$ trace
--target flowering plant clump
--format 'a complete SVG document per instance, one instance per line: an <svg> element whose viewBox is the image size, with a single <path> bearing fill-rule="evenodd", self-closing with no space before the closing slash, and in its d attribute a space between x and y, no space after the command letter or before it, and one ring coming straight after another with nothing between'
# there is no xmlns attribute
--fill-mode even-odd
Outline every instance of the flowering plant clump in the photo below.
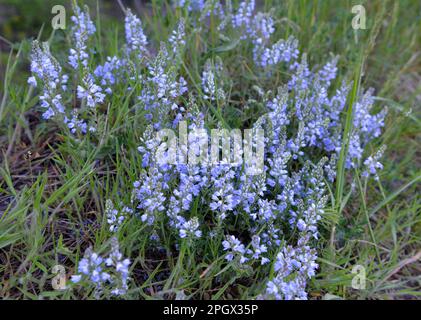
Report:
<svg viewBox="0 0 421 320"><path fill-rule="evenodd" d="M83 258L80 262L77 270L79 274L73 275L71 279L72 283L79 283L83 281L94 284L95 290L95 297L100 297L106 289L113 295L119 296L125 294L128 288L127 281L128 281L130 261L129 259L123 259L122 253L120 251L118 241L116 238L111 238L111 250L107 258L104 258L92 251L92 247L87 249Z"/></svg>
<svg viewBox="0 0 421 320"><path fill-rule="evenodd" d="M31 76L27 82L40 92L38 108L46 121L53 121L76 142L87 138L92 145L102 148L107 126L112 126L111 109L128 105L127 122L134 120L136 130L124 132L117 128L113 135L124 134L139 135L135 161L137 179L117 188L130 188L131 198L115 207L116 199L106 200L104 215L109 236L128 237L130 219L138 220L148 237L147 248L159 250L166 246L181 264L186 254L194 255L205 264L212 265L208 257L220 257L226 273L232 272L236 277L254 277L258 280L254 297L261 299L307 299L308 281L318 273L317 250L320 237L319 225L325 218L329 192L336 178L342 149L348 146L343 161L346 169L362 169L364 178L369 178L383 168L379 160L383 149L367 157L365 150L370 141L380 136L387 111L374 112L373 90L366 90L355 98L350 136L344 135L344 125L352 82L337 82L339 57L330 57L324 65L312 67L306 54L299 51L299 42L292 36L282 40L276 37L279 26L271 13L258 12L254 0L241 1L237 7L217 1L187 1L175 1L174 8L180 17L167 39L159 44L149 40L146 25L129 8L125 12L124 42L115 56L98 56L93 47L96 28L89 15L89 10L75 6L70 32L71 46L68 59L60 62L52 54L48 44L34 41L31 58ZM71 278L75 286L93 286L96 298L110 294L124 297L130 288L129 262L136 258L134 250L130 259L123 259L117 240L113 237L111 253L105 258L88 249L78 263L77 274ZM196 35L211 33L209 19L220 34L220 39L228 39L229 43L208 51L194 43ZM252 81L237 77L232 71L242 63L252 70ZM226 62L227 57L244 48L247 53L236 66ZM192 54L201 55L201 66L189 66L189 58ZM219 275L213 281L217 287L224 282ZM248 138L243 143L241 129ZM227 114L235 114L232 121ZM241 115L246 121L239 123Z"/></svg>

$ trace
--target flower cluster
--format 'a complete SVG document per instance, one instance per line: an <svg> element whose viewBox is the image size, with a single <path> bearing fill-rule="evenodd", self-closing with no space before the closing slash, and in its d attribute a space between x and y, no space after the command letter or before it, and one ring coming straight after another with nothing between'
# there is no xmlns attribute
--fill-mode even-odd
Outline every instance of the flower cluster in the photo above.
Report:
<svg viewBox="0 0 421 320"><path fill-rule="evenodd" d="M292 37L291 37L286 40L281 39L276 43L269 47L256 46L254 50L254 57L256 64L260 65L261 67L265 67L278 64L281 62L288 62L295 61L298 57L299 52L297 48L298 48L298 41Z"/></svg>
<svg viewBox="0 0 421 320"><path fill-rule="evenodd" d="M108 256L104 258L93 251L92 248L88 248L85 252L84 257L79 263L78 268L78 274L72 276L71 281L76 284L85 285L94 285L95 291L95 297L99 298L108 292L115 296L120 296L126 294L128 286L130 259L123 259L122 253L120 252L118 240L115 238L111 238L111 250Z"/></svg>
<svg viewBox="0 0 421 320"><path fill-rule="evenodd" d="M141 20L128 9L126 13L125 22L125 31L127 50L127 54L133 54L139 59L147 54L147 46L148 42L143 30L142 24Z"/></svg>
<svg viewBox="0 0 421 320"><path fill-rule="evenodd" d="M173 54L177 55L181 53L182 49L185 45L186 44L185 37L185 23L183 19L181 19L178 24L177 29L173 30L172 35L169 37L168 42L170 46L172 49Z"/></svg>
<svg viewBox="0 0 421 320"><path fill-rule="evenodd" d="M94 78L90 75L88 75L84 77L82 81L82 85L79 85L77 89L77 97L82 100L85 100L88 107L94 108L95 106L104 102L105 96L101 87L97 85L94 81Z"/></svg>
<svg viewBox="0 0 421 320"><path fill-rule="evenodd" d="M113 57L107 57L107 61L103 65L99 65L94 72L95 77L98 81L101 86L106 88L104 91L108 94L112 94L112 88L116 83L122 75L122 70L124 67L124 60L115 56Z"/></svg>
<svg viewBox="0 0 421 320"><path fill-rule="evenodd" d="M208 99L212 101L216 99L221 100L225 100L225 94L223 88L223 82L218 76L223 72L223 68L222 61L218 60L213 66L209 59L205 64L204 69L202 73L202 86L204 95L203 96L204 99Z"/></svg>
<svg viewBox="0 0 421 320"><path fill-rule="evenodd" d="M55 58L51 55L49 47L47 43L43 43L42 48L38 41L34 41L33 44L31 58L31 71L33 75L28 80L29 84L35 87L37 86L38 81L42 83L43 87L42 95L40 95L41 107L45 110L43 114L43 119L48 119L60 115L65 116L65 109L63 102L62 91L67 91L67 86L68 76L62 73L62 68Z"/></svg>
<svg viewBox="0 0 421 320"><path fill-rule="evenodd" d="M145 115L146 119L154 124L155 129L159 129L163 126L159 119L162 119L164 115L172 111L177 112L177 116L173 121L175 125L182 115L184 108L178 106L178 99L187 92L187 84L185 80L182 76L178 76L175 68L170 66L170 61L171 57L168 52L166 47L162 46L156 58L149 63L148 70L148 76L143 81L143 89L138 99L143 108L149 112ZM183 44L177 42L181 47Z"/></svg>
<svg viewBox="0 0 421 320"><path fill-rule="evenodd" d="M287 40L281 39L272 45L270 45L270 37L275 31L275 24L273 19L270 14L259 12L255 15L255 0L247 0L241 2L236 13L232 14L232 26L242 31L240 39L245 40L250 40L253 45L253 54L254 62L259 66L265 68L269 66L276 65L282 62L293 62L297 59L299 54L298 47L298 41L293 37L288 38Z"/></svg>
<svg viewBox="0 0 421 320"><path fill-rule="evenodd" d="M90 132L95 132L96 128L92 126L88 126L88 125L85 120L79 119L78 111L74 110L71 117L67 120L65 120L69 129L70 129L71 133L75 134L78 132L85 134L89 131Z"/></svg>
<svg viewBox="0 0 421 320"><path fill-rule="evenodd" d="M180 228L180 236L181 238L192 237L200 238L202 234L202 233L199 229L198 231L199 226L199 223L197 218L192 218L192 219L183 223Z"/></svg>
<svg viewBox="0 0 421 320"><path fill-rule="evenodd" d="M370 175L374 176L374 179L377 180L379 179L378 174L378 170L382 170L383 166L379 161L385 151L386 147L382 146L374 155L370 155L364 162L365 169L363 173L361 174L365 177L369 177Z"/></svg>
<svg viewBox="0 0 421 320"><path fill-rule="evenodd" d="M246 34L253 34L253 25L254 17L253 13L255 8L255 0L247 0L241 2L239 6L238 11L233 15L232 20L232 25L236 28L241 29L239 30L245 31L245 34L240 37L244 40L247 36Z"/></svg>
<svg viewBox="0 0 421 320"><path fill-rule="evenodd" d="M227 239L222 242L222 244L224 251L229 251L226 255L226 260L230 261L236 258L238 259L240 263L244 263L248 261L248 258L244 255L249 252L241 242L242 241L238 240L235 236L228 236L225 238Z"/></svg>
<svg viewBox="0 0 421 320"><path fill-rule="evenodd" d="M143 213L141 216L142 221L146 221L150 225L154 223L155 219L155 212L158 211L159 212L165 209L164 204L165 200L163 189L168 189L168 184L165 182L166 178L165 174L161 172L158 168L150 168L147 173L142 174L141 180L134 183L134 193L139 203L138 209L142 209Z"/></svg>
<svg viewBox="0 0 421 320"><path fill-rule="evenodd" d="M188 10L189 11L202 11L205 7L205 0L175 0L174 3L176 8L182 8L186 7Z"/></svg>
<svg viewBox="0 0 421 320"><path fill-rule="evenodd" d="M117 232L120 226L126 218L132 214L133 210L130 208L126 206L122 206L121 210L116 209L113 203L109 198L106 202L105 207L105 213L109 227L110 232Z"/></svg>
<svg viewBox="0 0 421 320"><path fill-rule="evenodd" d="M75 47L70 49L69 59L69 63L74 69L83 68L87 68L88 66L89 53L87 51L87 43L90 36L96 32L96 28L90 18L88 8L87 6L83 12L78 6L74 6L74 16L71 17L73 24L71 31L72 31L72 39Z"/></svg>

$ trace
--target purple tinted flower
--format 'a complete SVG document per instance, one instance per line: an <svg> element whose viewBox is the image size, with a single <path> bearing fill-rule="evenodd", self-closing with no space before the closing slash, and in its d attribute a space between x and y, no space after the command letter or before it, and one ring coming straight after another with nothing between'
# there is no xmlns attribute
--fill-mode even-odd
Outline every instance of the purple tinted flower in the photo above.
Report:
<svg viewBox="0 0 421 320"><path fill-rule="evenodd" d="M202 233L199 229L198 231L199 226L199 222L197 217L195 217L190 220L185 222L180 226L180 230L179 234L181 238L188 238L186 237L195 238L200 238L202 234Z"/></svg>
<svg viewBox="0 0 421 320"><path fill-rule="evenodd" d="M126 12L125 23L125 32L127 48L128 55L133 54L139 59L143 58L147 53L147 46L148 42L146 37L143 31L141 20L128 9Z"/></svg>
<svg viewBox="0 0 421 320"><path fill-rule="evenodd" d="M94 81L93 77L89 75L88 75L83 79L83 83L77 87L77 97L80 99L85 99L88 106L92 108L99 104L101 104L104 102L105 96L101 87L95 84Z"/></svg>
<svg viewBox="0 0 421 320"><path fill-rule="evenodd" d="M43 116L44 119L49 119L53 117L60 117L64 120L65 110L62 99L62 91L66 90L68 77L62 74L62 69L56 59L51 55L48 43L42 43L42 49L39 43L36 39L33 43L31 57L31 71L33 76L29 78L28 82L32 85L36 86L37 80L38 78L42 84L42 94L40 95L41 107L45 109Z"/></svg>
<svg viewBox="0 0 421 320"><path fill-rule="evenodd" d="M75 47L70 49L69 64L75 69L88 67L88 61L89 55L87 51L87 43L90 36L94 34L96 30L95 26L91 20L89 14L88 7L85 7L83 12L77 5L74 8L74 14L71 18L73 25L71 29L73 43Z"/></svg>

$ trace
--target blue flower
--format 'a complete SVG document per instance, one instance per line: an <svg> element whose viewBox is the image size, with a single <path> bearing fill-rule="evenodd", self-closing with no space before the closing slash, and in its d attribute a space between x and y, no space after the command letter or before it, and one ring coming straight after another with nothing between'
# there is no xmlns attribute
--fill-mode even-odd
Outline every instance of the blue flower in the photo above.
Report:
<svg viewBox="0 0 421 320"><path fill-rule="evenodd" d="M175 0L175 6L180 8L187 7L188 11L202 11L205 7L205 0Z"/></svg>
<svg viewBox="0 0 421 320"><path fill-rule="evenodd" d="M382 170L383 166L379 161L383 154L386 148L385 146L382 146L375 154L368 157L364 162L365 169L362 174L363 177L368 177L371 175L373 175L377 181L379 179L378 174L378 170Z"/></svg>
<svg viewBox="0 0 421 320"><path fill-rule="evenodd" d="M199 226L199 222L197 217L195 217L190 220L185 222L180 226L180 230L179 234L181 238L188 238L186 237L195 238L200 238L202 234L202 233L199 229L198 231Z"/></svg>
<svg viewBox="0 0 421 320"><path fill-rule="evenodd" d="M154 223L157 213L162 211L165 209L164 205L166 198L161 190L166 187L164 176L157 168L150 168L147 173L142 174L142 179L134 184L135 188L134 193L138 202L139 202L138 209L142 209L143 213L141 216L142 221L147 222L150 226Z"/></svg>
<svg viewBox="0 0 421 320"><path fill-rule="evenodd" d="M111 238L111 250L107 258L104 258L92 251L92 248L89 248L85 251L84 258L79 262L78 269L79 274L74 275L71 277L71 281L76 284L82 284L82 280L95 286L95 290L94 294L97 299L104 293L105 289L110 290L112 295L123 295L127 292L128 286L130 259L123 259L123 256L119 249L119 244L117 238Z"/></svg>
<svg viewBox="0 0 421 320"><path fill-rule="evenodd" d="M133 53L138 60L142 58L148 53L147 48L148 42L146 37L143 31L142 22L137 16L132 13L130 9L127 9L126 13L125 22L125 32L127 48L127 52L129 55Z"/></svg>
<svg viewBox="0 0 421 320"><path fill-rule="evenodd" d="M241 264L242 263L246 262L249 260L245 255L247 252L244 245L234 236L226 236L226 241L225 239L222 243L224 251L228 251L225 257L226 261L231 261L235 258L237 258Z"/></svg>
<svg viewBox="0 0 421 320"><path fill-rule="evenodd" d="M43 119L48 119L55 117L64 121L65 112L65 108L63 104L62 93L63 91L67 90L67 86L68 76L63 74L62 73L62 69L60 65L50 52L48 43L43 43L41 47L38 41L33 41L31 57L31 72L34 75L27 80L31 85L36 86L38 78L42 84L42 94L40 95L41 105L42 108L46 109L43 114Z"/></svg>
<svg viewBox="0 0 421 320"><path fill-rule="evenodd" d="M105 98L105 94L103 92L102 88L94 83L94 79L91 75L87 75L83 80L83 83L77 87L77 97L80 99L85 99L88 106L92 108L99 104L103 103Z"/></svg>
<svg viewBox="0 0 421 320"><path fill-rule="evenodd" d="M102 87L107 87L104 91L108 94L112 94L112 87L116 82L121 73L125 62L121 60L114 56L115 57L108 57L104 65L100 65L95 69L94 74L96 78L99 82Z"/></svg>
<svg viewBox="0 0 421 320"><path fill-rule="evenodd" d="M69 58L69 64L75 69L88 67L88 61L89 55L87 51L87 44L89 37L95 33L96 31L95 25L94 25L89 16L88 7L85 7L83 12L77 5L74 8L74 14L71 18L73 25L71 29L72 34L72 38L75 48L71 48Z"/></svg>

